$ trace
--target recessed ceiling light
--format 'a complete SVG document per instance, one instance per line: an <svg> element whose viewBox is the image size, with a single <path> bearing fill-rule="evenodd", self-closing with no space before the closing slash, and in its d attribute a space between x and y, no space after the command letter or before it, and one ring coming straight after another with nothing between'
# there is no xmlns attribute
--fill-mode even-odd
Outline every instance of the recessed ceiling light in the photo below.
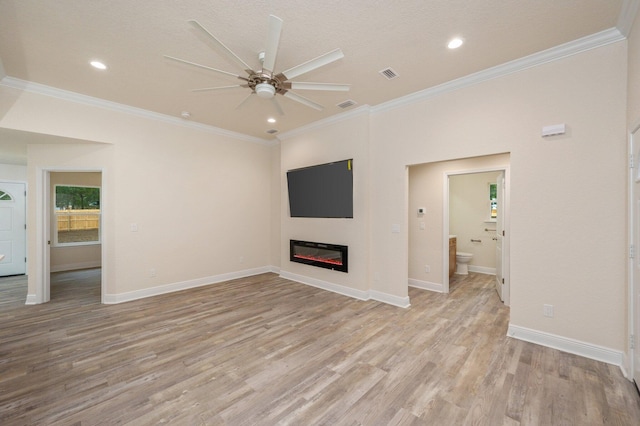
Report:
<svg viewBox="0 0 640 426"><path fill-rule="evenodd" d="M449 49L454 49L458 48L463 44L463 40L460 38L454 38L447 45Z"/></svg>
<svg viewBox="0 0 640 426"><path fill-rule="evenodd" d="M107 66L102 62L101 61L93 60L94 61L90 61L90 65L97 69L104 70L108 69L107 68Z"/></svg>
<svg viewBox="0 0 640 426"><path fill-rule="evenodd" d="M275 123L276 121L276 119L274 118L269 118L266 120L270 123Z"/></svg>

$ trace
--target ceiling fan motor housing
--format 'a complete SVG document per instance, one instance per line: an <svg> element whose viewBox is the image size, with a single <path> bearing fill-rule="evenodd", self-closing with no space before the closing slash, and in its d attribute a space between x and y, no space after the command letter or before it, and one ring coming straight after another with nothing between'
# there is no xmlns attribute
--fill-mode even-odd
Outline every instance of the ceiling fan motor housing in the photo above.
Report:
<svg viewBox="0 0 640 426"><path fill-rule="evenodd" d="M275 96L276 91L275 87L271 84L267 82L263 82L258 84L255 86L255 91L258 96L262 98L268 99L273 98L274 94Z"/></svg>

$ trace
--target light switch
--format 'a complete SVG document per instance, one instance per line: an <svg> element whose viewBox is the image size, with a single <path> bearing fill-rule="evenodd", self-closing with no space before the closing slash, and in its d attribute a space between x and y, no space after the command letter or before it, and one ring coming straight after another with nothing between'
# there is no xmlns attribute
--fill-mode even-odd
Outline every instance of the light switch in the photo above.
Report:
<svg viewBox="0 0 640 426"><path fill-rule="evenodd" d="M400 225L398 224L392 224L392 233L400 233Z"/></svg>
<svg viewBox="0 0 640 426"><path fill-rule="evenodd" d="M133 232L138 232L138 227L137 223L131 223L130 226L130 231Z"/></svg>

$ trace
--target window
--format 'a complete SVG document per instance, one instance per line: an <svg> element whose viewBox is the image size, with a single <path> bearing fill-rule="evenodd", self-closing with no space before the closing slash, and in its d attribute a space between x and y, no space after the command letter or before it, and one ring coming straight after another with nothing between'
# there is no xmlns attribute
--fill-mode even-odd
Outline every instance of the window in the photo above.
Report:
<svg viewBox="0 0 640 426"><path fill-rule="evenodd" d="M54 246L100 244L100 225L101 221L100 200L100 187L55 185L55 199L54 197L55 213L54 227L55 229Z"/></svg>
<svg viewBox="0 0 640 426"><path fill-rule="evenodd" d="M490 183L489 185L489 189L490 211L490 219L496 219L497 217L497 183Z"/></svg>
<svg viewBox="0 0 640 426"><path fill-rule="evenodd" d="M5 192L0 190L0 201L12 201L13 199L10 194L9 194Z"/></svg>

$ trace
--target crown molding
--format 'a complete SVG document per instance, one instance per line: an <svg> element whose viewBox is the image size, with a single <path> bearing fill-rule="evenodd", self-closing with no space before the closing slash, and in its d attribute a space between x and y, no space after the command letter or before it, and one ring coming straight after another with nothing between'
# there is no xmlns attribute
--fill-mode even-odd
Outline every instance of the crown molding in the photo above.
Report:
<svg viewBox="0 0 640 426"><path fill-rule="evenodd" d="M276 145L278 141L259 138L236 132L231 131L200 123L189 121L179 118L147 110L118 103L73 92L15 78L7 76L0 80L0 86L4 86L10 88L51 97L84 105L101 108L116 112L122 113L169 124L197 130L213 134L219 136L232 138L238 140L269 146ZM2 70L0 62L0 72Z"/></svg>
<svg viewBox="0 0 640 426"><path fill-rule="evenodd" d="M640 4L640 0L623 0L623 2L620 13L617 23L616 27L625 38L629 36L634 22L639 9Z"/></svg>
<svg viewBox="0 0 640 426"><path fill-rule="evenodd" d="M512 61L490 68L426 89L383 103L371 108L371 113L376 114L435 97L453 91L524 70L584 52L593 49L624 40L624 36L616 27L570 42Z"/></svg>
<svg viewBox="0 0 640 426"><path fill-rule="evenodd" d="M328 117L283 133L277 136L278 140L283 141L290 138L318 129L361 115L369 114L371 109L370 105L363 105L353 110Z"/></svg>

